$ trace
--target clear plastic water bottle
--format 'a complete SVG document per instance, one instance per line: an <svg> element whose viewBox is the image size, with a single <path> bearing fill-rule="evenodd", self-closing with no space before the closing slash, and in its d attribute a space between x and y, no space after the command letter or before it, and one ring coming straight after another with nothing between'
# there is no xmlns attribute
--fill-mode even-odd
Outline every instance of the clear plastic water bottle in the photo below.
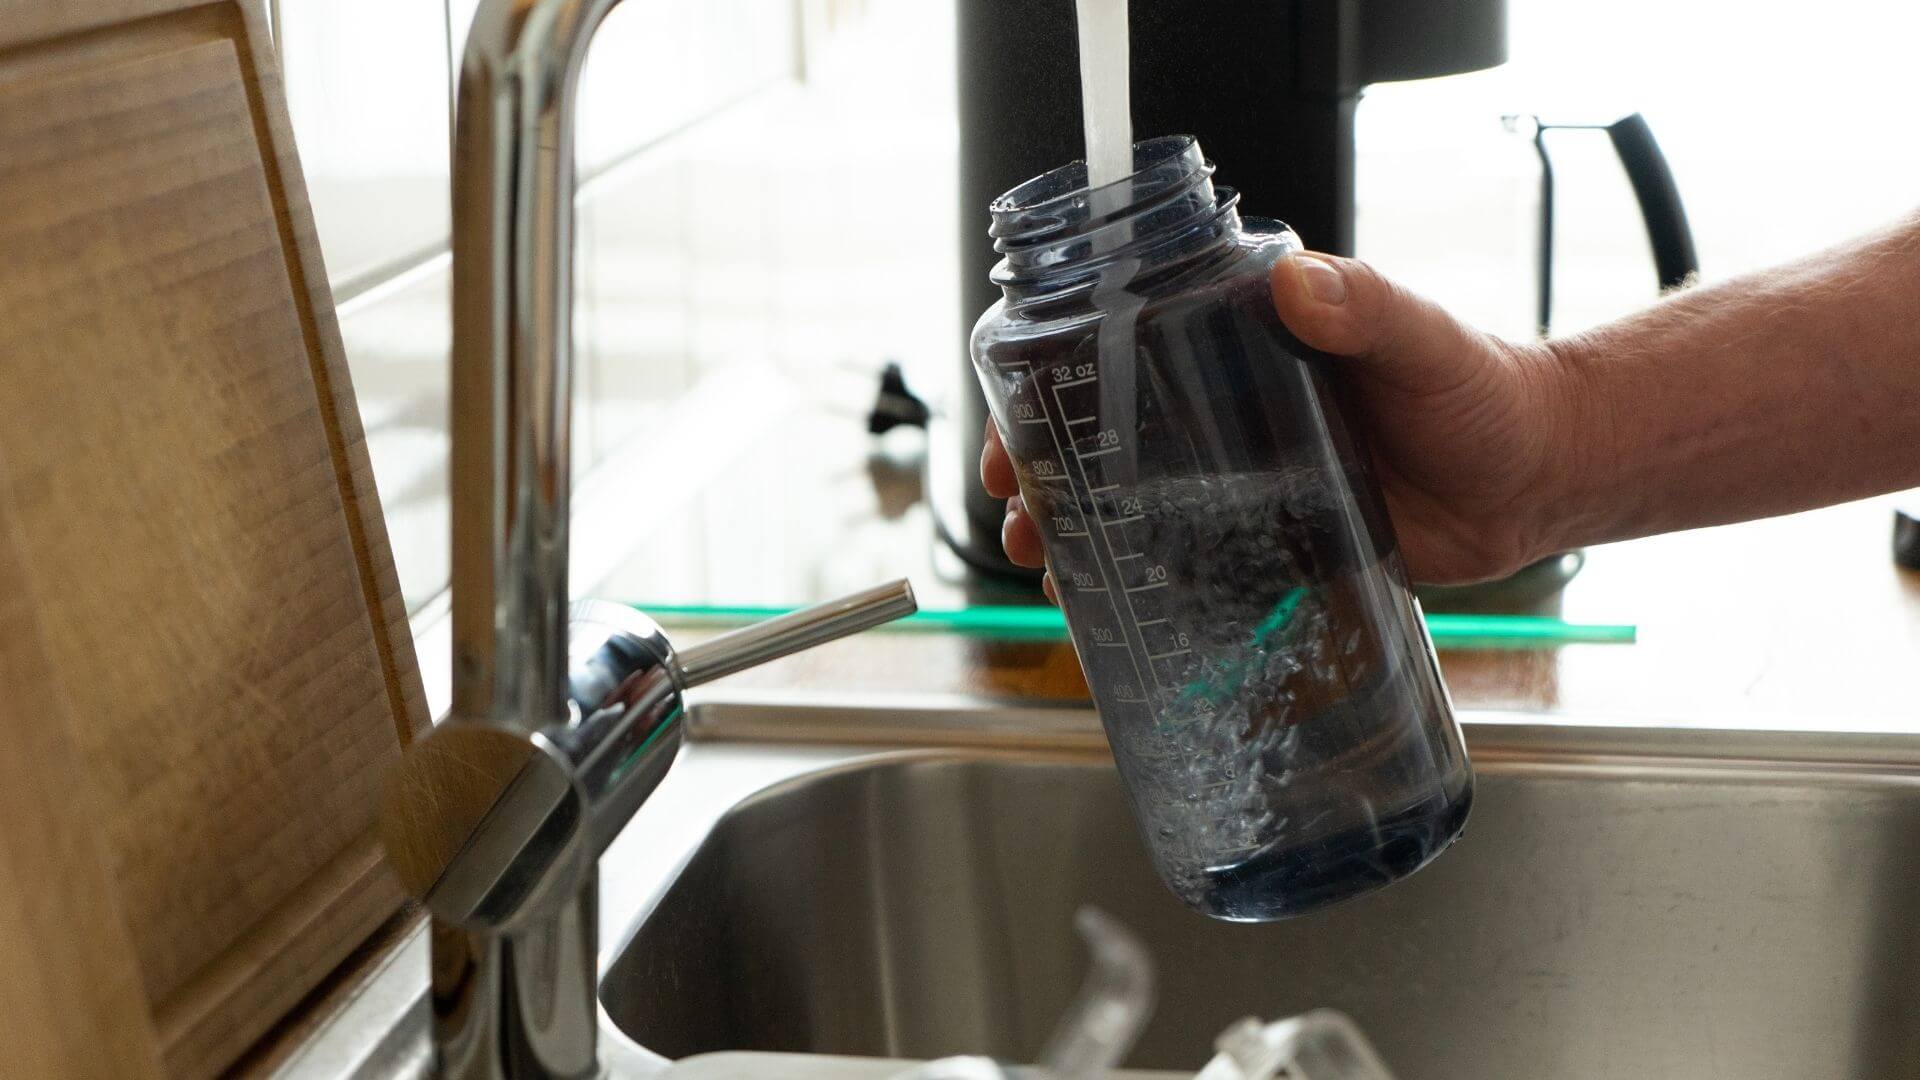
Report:
<svg viewBox="0 0 1920 1080"><path fill-rule="evenodd" d="M1068 165L1014 188L991 207L1003 297L978 322L971 345L985 395L1040 530L1070 631L1146 840L1168 886L1198 911L1227 920L1264 921L1300 914L1388 884L1423 866L1461 833L1471 799L1472 773L1368 460L1341 402L1335 362L1304 347L1279 322L1270 297L1268 269L1300 245L1284 224L1240 217L1234 192L1213 186L1211 166L1191 137L1138 143L1133 177L1090 191L1083 164Z"/></svg>

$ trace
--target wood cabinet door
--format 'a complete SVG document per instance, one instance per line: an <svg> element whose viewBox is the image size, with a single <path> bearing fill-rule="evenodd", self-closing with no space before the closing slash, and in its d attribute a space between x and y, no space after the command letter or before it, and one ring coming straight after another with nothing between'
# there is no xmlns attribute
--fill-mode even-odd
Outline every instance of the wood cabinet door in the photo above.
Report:
<svg viewBox="0 0 1920 1080"><path fill-rule="evenodd" d="M210 1076L225 1068L399 906L374 834L384 768L428 718L260 0L187 4L172 0L0 0L0 811L7 836L0 888L0 1000L17 1035L0 1041L0 1076Z"/></svg>

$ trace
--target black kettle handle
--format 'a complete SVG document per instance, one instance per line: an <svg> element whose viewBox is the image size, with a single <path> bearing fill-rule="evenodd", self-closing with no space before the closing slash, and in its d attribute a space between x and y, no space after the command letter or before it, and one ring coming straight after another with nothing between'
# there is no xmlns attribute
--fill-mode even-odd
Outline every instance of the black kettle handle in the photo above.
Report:
<svg viewBox="0 0 1920 1080"><path fill-rule="evenodd" d="M1644 116L1636 111L1605 127L1636 196L1651 246L1661 289L1675 288L1700 269L1689 222L1671 169Z"/></svg>
<svg viewBox="0 0 1920 1080"><path fill-rule="evenodd" d="M1539 205L1537 329L1544 338L1550 331L1554 271L1554 171L1544 136L1549 130L1605 129L1634 191L1654 257L1659 286L1663 290L1677 287L1700 270L1692 232L1670 167L1642 113L1635 112L1607 125L1547 123L1533 116L1533 142L1542 168Z"/></svg>

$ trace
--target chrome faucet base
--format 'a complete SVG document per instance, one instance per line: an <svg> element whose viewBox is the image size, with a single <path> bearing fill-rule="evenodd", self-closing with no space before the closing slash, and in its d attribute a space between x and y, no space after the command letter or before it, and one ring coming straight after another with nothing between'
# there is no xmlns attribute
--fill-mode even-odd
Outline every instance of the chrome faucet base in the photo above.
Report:
<svg viewBox="0 0 1920 1080"><path fill-rule="evenodd" d="M598 859L665 777L683 741L684 691L708 680L911 613L916 605L909 584L899 581L726 634L678 654L650 618L622 605L588 601L572 607L565 717L532 733L456 714L410 748L389 779L381 824L391 866L433 915L431 981L435 1039L441 1075L462 1080L575 1079L597 1075Z"/></svg>
<svg viewBox="0 0 1920 1080"><path fill-rule="evenodd" d="M525 1077L585 1080L601 1075L597 1049L596 961L598 904L598 878L592 875L560 910L512 934L466 931L436 919L432 924L430 998L439 1075L450 1080L514 1080Z"/></svg>

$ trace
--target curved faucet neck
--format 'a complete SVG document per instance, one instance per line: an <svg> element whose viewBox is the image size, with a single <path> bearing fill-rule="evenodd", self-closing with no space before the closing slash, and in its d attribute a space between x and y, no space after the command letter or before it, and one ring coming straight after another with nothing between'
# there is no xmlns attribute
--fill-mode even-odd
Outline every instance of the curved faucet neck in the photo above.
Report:
<svg viewBox="0 0 1920 1080"><path fill-rule="evenodd" d="M565 709L571 432L574 115L578 79L592 36L618 0L485 0L475 17L462 61L457 99L452 228L454 318L451 392L453 715L530 732L563 715Z"/></svg>

